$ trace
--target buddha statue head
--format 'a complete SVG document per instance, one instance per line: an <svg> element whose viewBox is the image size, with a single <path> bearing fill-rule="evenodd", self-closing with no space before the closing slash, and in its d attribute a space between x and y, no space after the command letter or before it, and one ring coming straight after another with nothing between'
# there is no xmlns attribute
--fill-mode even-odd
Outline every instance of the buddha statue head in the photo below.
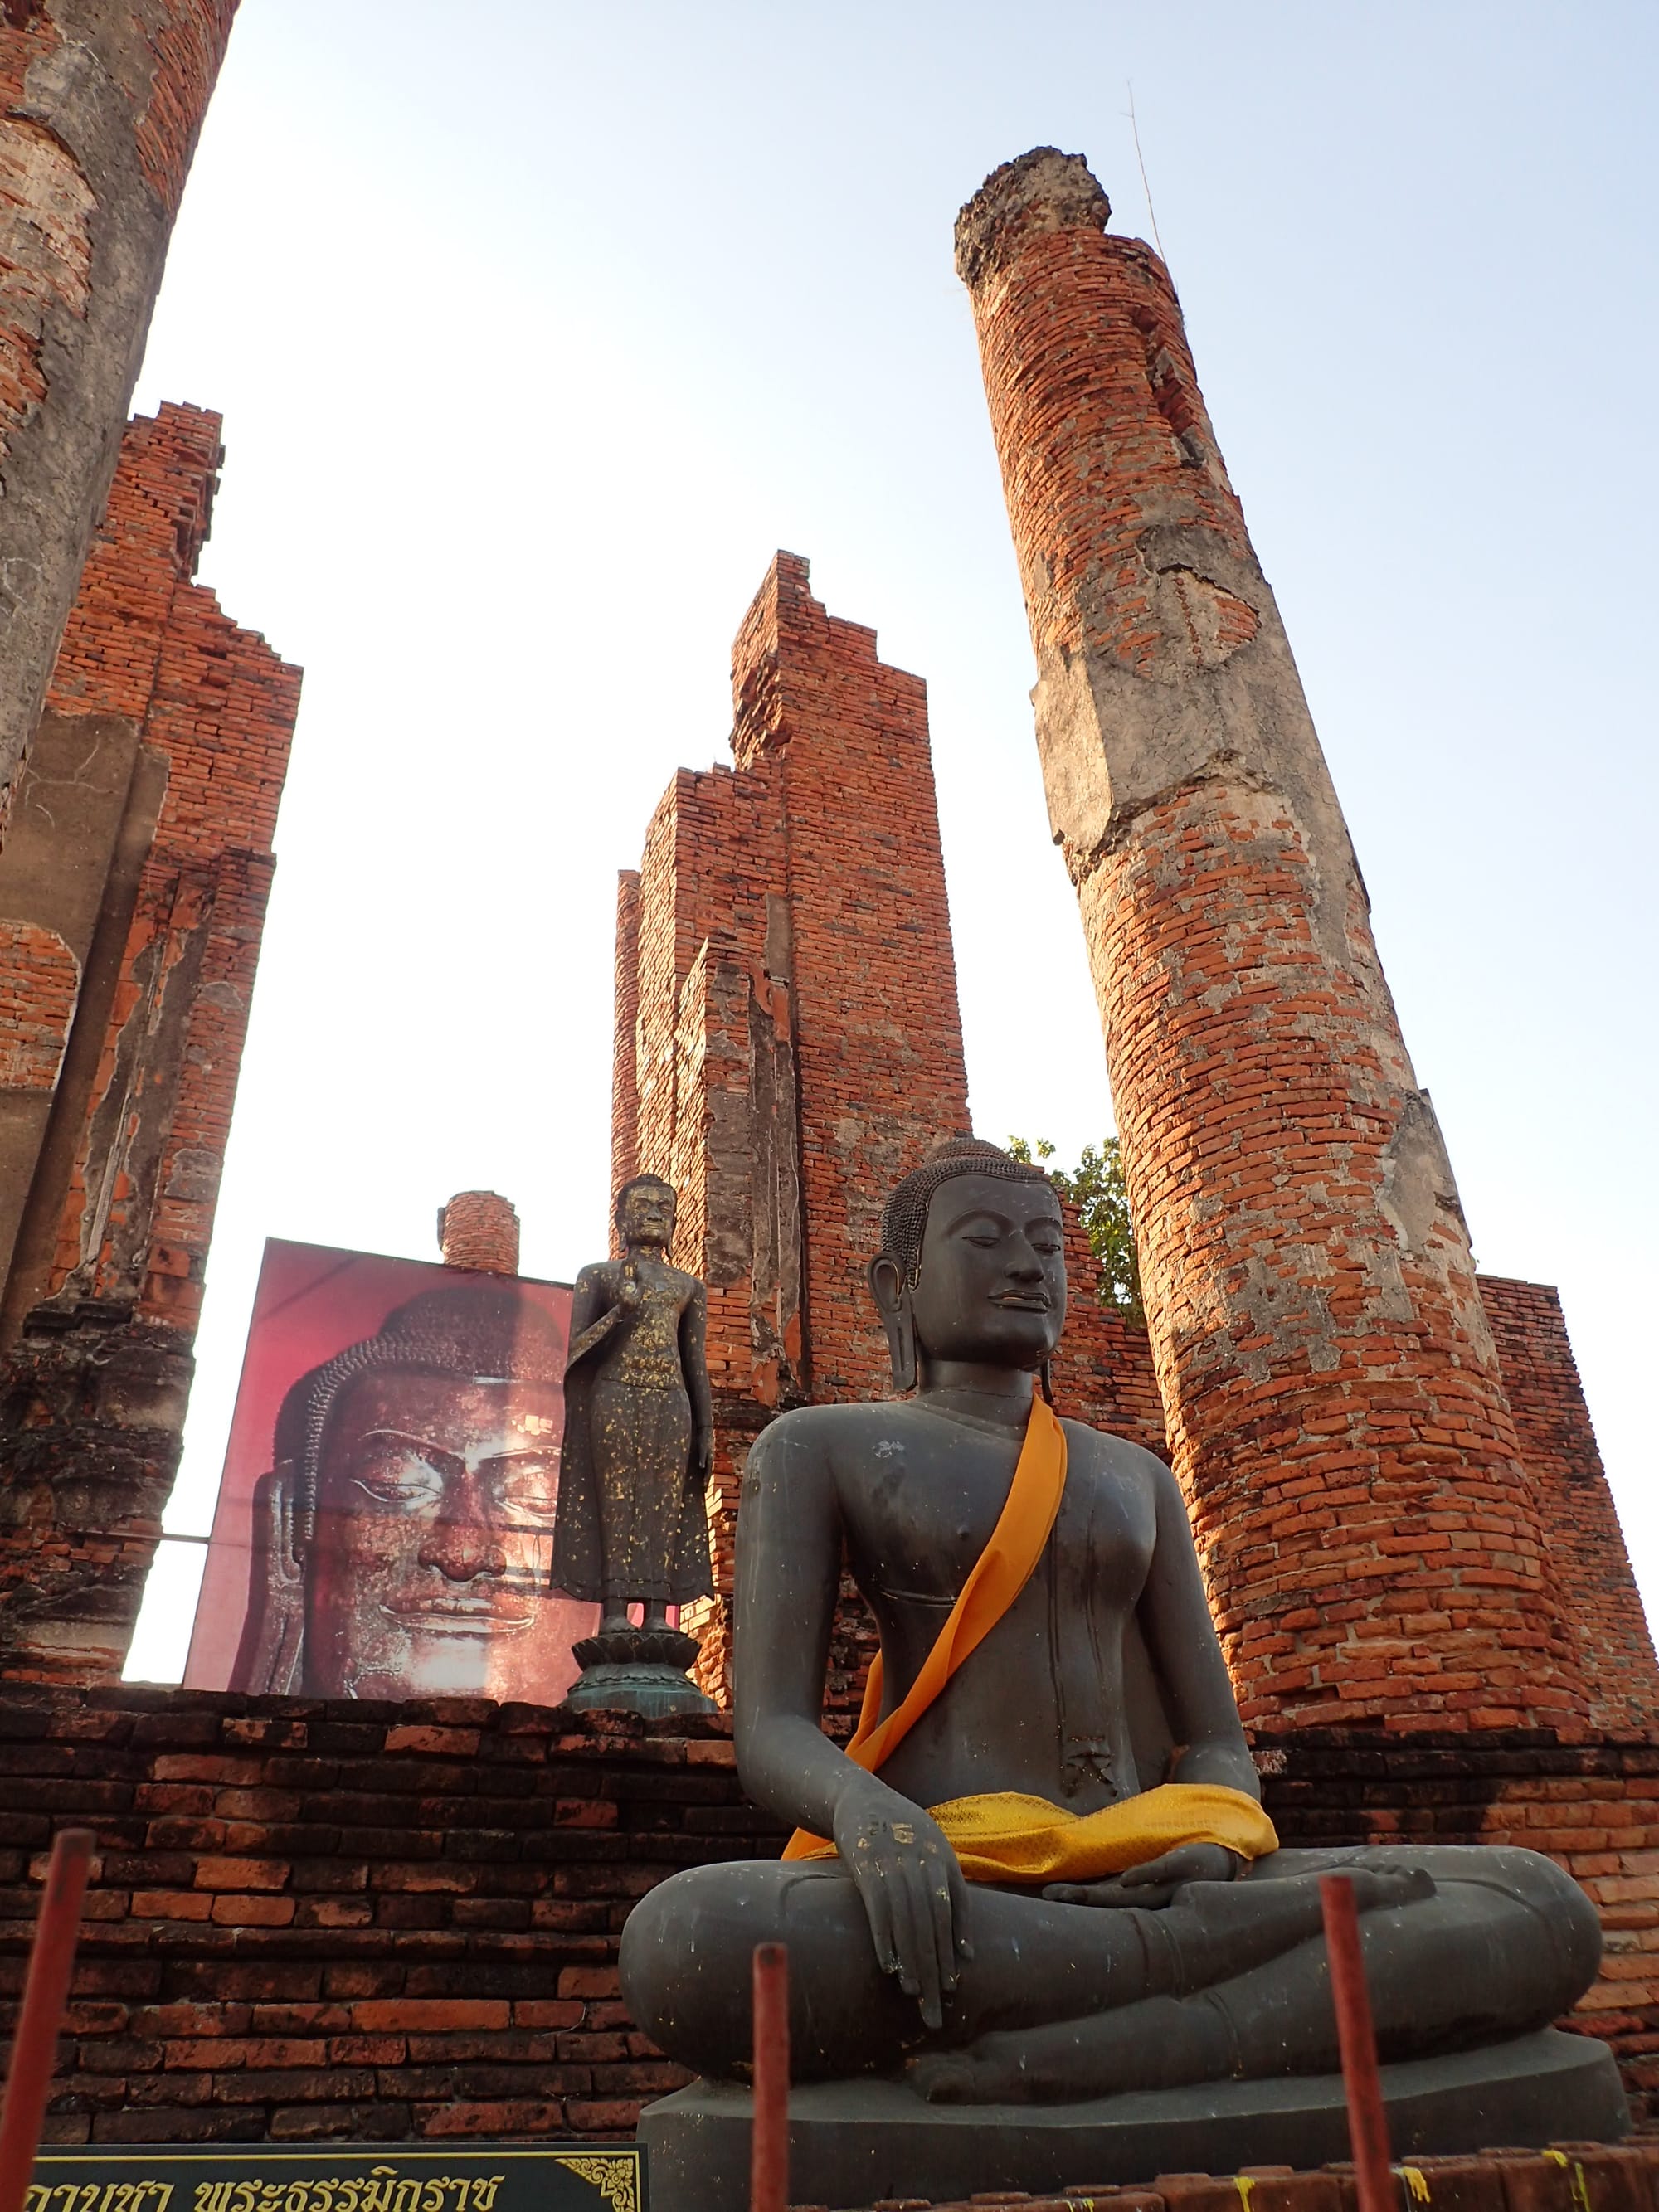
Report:
<svg viewBox="0 0 1659 2212"><path fill-rule="evenodd" d="M624 1249L665 1253L673 1242L678 1200L675 1187L659 1176L647 1174L632 1178L619 1188L615 1205L615 1222Z"/></svg>
<svg viewBox="0 0 1659 2212"><path fill-rule="evenodd" d="M1066 1310L1064 1224L1054 1186L1044 1171L981 1139L958 1135L940 1140L921 1166L898 1183L883 1209L880 1249L869 1266L868 1280L887 1335L895 1389L914 1389L930 1364L951 1363L1036 1370L1046 1378L1047 1364L1059 1341Z"/></svg>
<svg viewBox="0 0 1659 2212"><path fill-rule="evenodd" d="M288 1391L277 1417L272 1467L256 1490L250 1604L232 1686L343 1697L469 1693L545 1703L557 1698L572 1671L568 1648L590 1614L548 1589L562 1437L564 1346L556 1322L511 1281L473 1279L424 1293L392 1311L377 1332L305 1374Z"/></svg>

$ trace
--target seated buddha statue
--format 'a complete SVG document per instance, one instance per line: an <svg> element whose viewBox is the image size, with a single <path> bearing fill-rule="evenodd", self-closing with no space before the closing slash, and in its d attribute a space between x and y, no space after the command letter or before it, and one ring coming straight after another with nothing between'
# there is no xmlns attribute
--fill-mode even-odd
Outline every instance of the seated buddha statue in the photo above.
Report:
<svg viewBox="0 0 1659 2212"><path fill-rule="evenodd" d="M896 2074L933 2101L1091 2100L1132 2090L1335 2070L1340 2063L1322 1939L1319 1875L1338 1870L1352 1878L1381 2053L1385 2061L1474 2050L1547 2026L1590 1984L1601 1954L1598 1916L1573 1881L1541 1856L1503 1847L1281 1848L1264 1809L1174 1475L1153 1454L1049 1409L1046 1373L1066 1313L1063 1219L1042 1171L974 1139L951 1139L894 1190L868 1279L889 1337L897 1401L791 1410L763 1431L744 1469L737 1540L736 1753L746 1792L796 1828L782 1859L690 1869L651 1891L626 1923L620 1969L630 2012L665 2051L705 2076L741 2078L750 2057L750 1956L760 1941L789 1947L793 2071L798 2081ZM827 1658L843 1555L880 1628L860 1729L843 1750L819 1726Z"/></svg>

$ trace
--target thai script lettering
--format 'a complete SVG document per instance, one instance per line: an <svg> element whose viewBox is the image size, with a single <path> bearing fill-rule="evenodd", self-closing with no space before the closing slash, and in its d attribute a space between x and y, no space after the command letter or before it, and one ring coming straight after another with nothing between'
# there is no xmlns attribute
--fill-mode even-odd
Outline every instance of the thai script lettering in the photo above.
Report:
<svg viewBox="0 0 1659 2212"><path fill-rule="evenodd" d="M506 2175L406 2175L391 2165L376 2165L367 2176L331 2176L293 2180L214 2179L197 2183L191 2212L491 2212ZM57 2208L30 2205L25 2212L104 2212L104 2209L82 2205ZM145 2208L110 2208L110 2212L145 2212Z"/></svg>
<svg viewBox="0 0 1659 2212"><path fill-rule="evenodd" d="M137 2182L30 2185L25 2198L25 2212L167 2212L174 2185L145 2179Z"/></svg>
<svg viewBox="0 0 1659 2212"><path fill-rule="evenodd" d="M506 2175L501 2172L465 2176L402 2173L394 2165L375 2165L366 2176L335 2175L312 2179L214 2178L196 2182L190 2212L492 2212ZM173 2184L148 2180L100 2184L31 2185L23 2212L168 2212Z"/></svg>

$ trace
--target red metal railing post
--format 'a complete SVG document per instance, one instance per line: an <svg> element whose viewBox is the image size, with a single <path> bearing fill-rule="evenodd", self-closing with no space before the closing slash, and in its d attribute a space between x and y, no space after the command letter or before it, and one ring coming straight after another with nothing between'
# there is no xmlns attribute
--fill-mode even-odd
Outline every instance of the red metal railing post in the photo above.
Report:
<svg viewBox="0 0 1659 2212"><path fill-rule="evenodd" d="M789 2041L787 1947L777 1942L757 1945L753 1952L753 2029L750 2212L786 2212L788 2191L788 2118Z"/></svg>
<svg viewBox="0 0 1659 2212"><path fill-rule="evenodd" d="M1352 1882L1346 1875L1321 1876L1322 1905L1356 2176L1358 2212L1393 2212L1395 2193L1384 2105Z"/></svg>
<svg viewBox="0 0 1659 2212"><path fill-rule="evenodd" d="M12 2045L11 2063L0 2108L0 2212L22 2212L42 2130L78 1939L82 1905L96 1838L90 1830L70 1828L56 1836Z"/></svg>

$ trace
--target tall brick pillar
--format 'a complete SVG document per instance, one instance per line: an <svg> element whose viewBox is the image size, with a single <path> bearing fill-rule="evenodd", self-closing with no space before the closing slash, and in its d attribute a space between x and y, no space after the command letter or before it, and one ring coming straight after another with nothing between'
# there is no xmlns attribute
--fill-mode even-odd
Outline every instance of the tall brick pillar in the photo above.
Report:
<svg viewBox="0 0 1659 2212"><path fill-rule="evenodd" d="M1041 149L995 172L957 219L957 264L971 293L988 398L1037 660L1036 725L1052 823L1078 891L1097 988L1170 1437L1245 1717L1441 1727L1578 1724L1584 1700L1475 1280L1468 1233L1431 1106L1417 1084L1372 940L1365 891L1273 598L1255 559L1200 393L1169 274L1144 243L1104 233L1109 203L1082 160Z"/></svg>
<svg viewBox="0 0 1659 2212"><path fill-rule="evenodd" d="M236 8L236 0L148 0L143 7L101 0L8 0L0 12L0 827L5 821L97 520L109 492L175 213Z"/></svg>
<svg viewBox="0 0 1659 2212"><path fill-rule="evenodd" d="M218 416L171 404L133 423L70 616L0 863L0 1676L90 1684L118 1677L179 1457L208 1249L274 861L270 848L298 701L300 672L222 611L213 592L193 580L222 458Z"/></svg>

